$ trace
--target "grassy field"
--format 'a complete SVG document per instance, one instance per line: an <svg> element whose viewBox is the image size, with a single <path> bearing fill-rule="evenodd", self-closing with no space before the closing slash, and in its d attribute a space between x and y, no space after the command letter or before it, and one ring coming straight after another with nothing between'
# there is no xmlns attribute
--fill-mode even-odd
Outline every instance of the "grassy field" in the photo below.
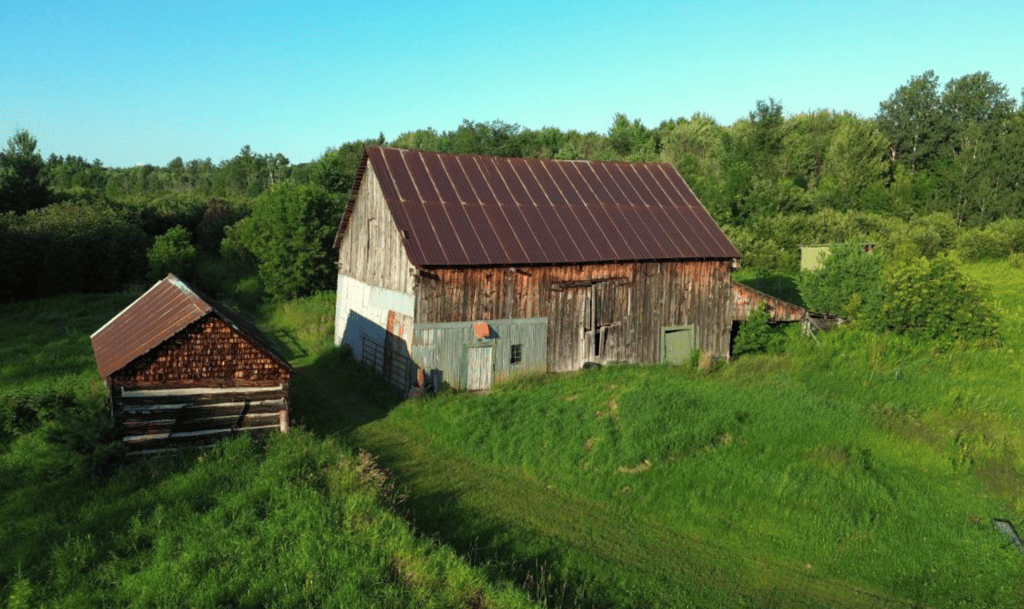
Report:
<svg viewBox="0 0 1024 609"><path fill-rule="evenodd" d="M525 377L484 394L450 393L405 402L330 344L334 305L330 294L269 307L253 314L299 369L292 391L296 432L264 443L238 439L206 452L120 464L116 454L66 441L72 421L56 417L29 434L4 436L0 458L0 517L12 525L0 531L0 593L8 606L224 606L457 606L635 607L639 606L874 607L1024 607L1024 559L992 524L993 517L1024 524L1024 416L1019 409L1024 341L1024 273L1002 262L972 264L970 273L992 283L1004 335L1003 348L942 353L894 339L849 330L789 344L785 355L743 357L710 373L670 366L619 366L572 374ZM79 403L99 407L103 395L86 337L135 296L116 294L0 306L0 321L14 333L0 340L0 394L72 387ZM394 475L388 479L359 448L367 449ZM101 427L88 436L106 440Z"/></svg>
<svg viewBox="0 0 1024 609"><path fill-rule="evenodd" d="M212 449L126 460L112 434L87 336L139 294L129 293L101 296L76 296L0 306L0 322L6 334L0 343L0 503L0 607L124 607L535 607L534 603L508 583L493 582L450 549L418 535L394 511L403 499L371 455L353 450L343 442L301 430L256 441L247 436L222 442ZM301 367L310 366L297 383L298 399L317 385L317 365L324 366L324 323L334 309L331 298L318 297L267 309L268 325ZM7 433L11 403L59 395L64 409L41 409L36 419L22 417L30 429ZM372 398L378 395L378 385L350 363L347 387ZM334 353L332 369L345 368Z"/></svg>
<svg viewBox="0 0 1024 609"><path fill-rule="evenodd" d="M354 429L356 441L381 455L409 484L415 525L500 573L557 599L556 606L720 605L777 606L1021 606L1024 602L1022 557L992 525L993 517L1021 523L1024 515L1024 437L1018 399L1021 389L1020 272L1001 262L970 266L972 275L998 280L994 296L1004 321L1005 346L999 350L940 353L892 338L848 331L790 346L789 355L743 358L708 376L673 367L611 368L565 376L528 378L481 395L453 394L404 403L386 417Z"/></svg>

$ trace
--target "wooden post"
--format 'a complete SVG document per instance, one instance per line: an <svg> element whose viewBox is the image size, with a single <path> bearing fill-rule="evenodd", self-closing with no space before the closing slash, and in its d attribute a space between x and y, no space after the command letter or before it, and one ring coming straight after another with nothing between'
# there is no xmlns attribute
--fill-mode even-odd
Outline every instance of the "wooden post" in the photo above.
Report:
<svg viewBox="0 0 1024 609"><path fill-rule="evenodd" d="M289 414L287 409L279 411L279 428L281 433L287 433L290 427Z"/></svg>

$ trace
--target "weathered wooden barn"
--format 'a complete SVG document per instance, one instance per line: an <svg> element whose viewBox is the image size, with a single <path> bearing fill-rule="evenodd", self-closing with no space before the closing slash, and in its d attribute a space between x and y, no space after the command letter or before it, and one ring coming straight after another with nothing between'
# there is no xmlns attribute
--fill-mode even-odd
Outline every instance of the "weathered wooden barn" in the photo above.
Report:
<svg viewBox="0 0 1024 609"><path fill-rule="evenodd" d="M335 342L350 344L359 360L370 360L397 385L405 383L416 366L426 369L436 382L464 388L484 388L494 380L529 371L571 371L587 362L684 362L694 348L727 358L734 315L731 265L740 255L672 165L486 157L367 147L336 240L339 270Z"/></svg>
<svg viewBox="0 0 1024 609"><path fill-rule="evenodd" d="M168 275L90 336L99 372L106 383L112 414L130 451L147 451L188 444L204 444L233 433L275 430L287 431L289 424L289 390L292 368L264 334L238 314L211 299L199 295L173 275Z"/></svg>

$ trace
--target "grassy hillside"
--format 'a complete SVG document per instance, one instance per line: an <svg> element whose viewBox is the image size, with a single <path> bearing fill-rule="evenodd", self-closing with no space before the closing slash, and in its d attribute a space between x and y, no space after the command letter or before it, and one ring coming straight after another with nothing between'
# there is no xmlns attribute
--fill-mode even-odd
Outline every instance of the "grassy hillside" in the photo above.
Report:
<svg viewBox="0 0 1024 609"><path fill-rule="evenodd" d="M990 521L1002 517L1024 526L1024 416L1019 409L1024 341L1024 273L1003 262L971 265L971 274L992 281L1005 344L995 350L944 352L850 330L790 344L786 355L741 358L710 373L669 366L611 367L577 374L527 377L482 394L451 393L406 402L329 344L334 300L326 295L265 308L258 318L300 371L292 386L296 432L264 443L241 438L202 453L124 462L103 425L102 394L87 336L133 298L133 294L65 298L0 307L0 324L12 331L0 339L0 392L6 405L14 395L72 393L76 415L45 412L32 431L0 437L0 575L0 596L8 606L106 605L125 606L463 606L634 607L639 606L928 607L1024 605L1024 559ZM359 447L370 451L395 476L389 479Z"/></svg>
<svg viewBox="0 0 1024 609"><path fill-rule="evenodd" d="M0 606L8 607L363 607L536 607L508 584L491 581L448 548L416 535L395 512L403 498L371 456L299 429L258 442L247 436L221 443L209 450L126 460L112 436L87 336L138 294L75 296L0 307L0 362L0 567ZM310 361L323 343L321 319L332 311L331 300L317 297L268 310L297 362ZM354 369L350 384L374 396L374 383Z"/></svg>
<svg viewBox="0 0 1024 609"><path fill-rule="evenodd" d="M1022 557L991 524L993 517L1024 523L1024 437L1018 399L1021 390L1020 271L994 263L970 267L973 274L1000 278L995 296L1004 322L1005 346L997 351L940 353L895 339L848 331L792 345L787 356L745 357L708 376L673 367L624 367L553 377L530 377L481 395L451 394L402 404L387 417L356 429L358 441L385 457L410 487L417 526L528 585L551 576L543 591L567 606L716 605L787 606L1020 606L1024 601Z"/></svg>

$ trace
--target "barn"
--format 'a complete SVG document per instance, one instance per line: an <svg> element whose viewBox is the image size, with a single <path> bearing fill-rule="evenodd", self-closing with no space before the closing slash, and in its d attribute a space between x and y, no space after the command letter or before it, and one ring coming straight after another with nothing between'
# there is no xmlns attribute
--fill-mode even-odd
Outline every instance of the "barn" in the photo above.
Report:
<svg viewBox="0 0 1024 609"><path fill-rule="evenodd" d="M350 345L356 357L383 372L395 385L403 386L420 367L438 384L479 390L500 379L526 372L578 370L584 363L686 361L695 348L721 358L728 357L733 316L732 263L740 256L674 167L667 164L504 158L367 147L334 243L339 253L335 342Z"/></svg>
<svg viewBox="0 0 1024 609"><path fill-rule="evenodd" d="M218 438L239 432L286 431L289 425L289 385L293 370L264 334L233 311L195 291L173 275L168 275L90 336L98 370L107 387L112 415L130 451L144 452L191 444L207 444Z"/></svg>

